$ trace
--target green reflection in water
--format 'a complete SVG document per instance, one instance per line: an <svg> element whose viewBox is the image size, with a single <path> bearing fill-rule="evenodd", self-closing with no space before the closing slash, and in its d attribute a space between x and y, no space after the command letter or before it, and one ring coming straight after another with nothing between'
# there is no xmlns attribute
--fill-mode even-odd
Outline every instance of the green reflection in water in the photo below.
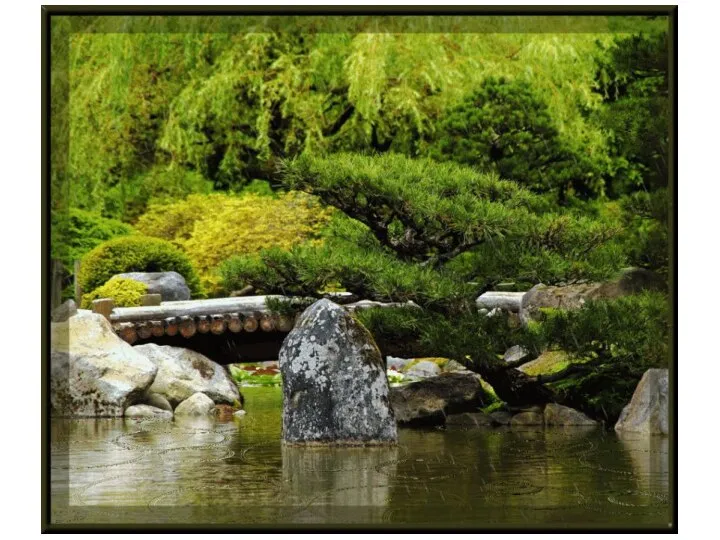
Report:
<svg viewBox="0 0 720 540"><path fill-rule="evenodd" d="M281 394L278 388L244 388L247 416L227 422L204 419L165 421L142 421L119 419L51 420L51 480L53 521L59 523L169 523L268 524L358 523L390 525L421 524L451 527L540 526L567 527L669 526L668 438L635 435L622 437L594 428L529 430L456 428L423 430L401 429L397 448L318 448L284 447L280 441L281 419Z"/></svg>

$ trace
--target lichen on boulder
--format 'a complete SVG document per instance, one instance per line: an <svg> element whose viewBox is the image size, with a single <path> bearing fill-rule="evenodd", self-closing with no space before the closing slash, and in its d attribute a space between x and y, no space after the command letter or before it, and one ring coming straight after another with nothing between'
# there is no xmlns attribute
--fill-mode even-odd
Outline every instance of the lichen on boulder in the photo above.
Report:
<svg viewBox="0 0 720 540"><path fill-rule="evenodd" d="M352 445L393 444L398 439L395 417L388 398L389 390L382 356L369 331L343 308L324 298L314 303L301 314L293 330L285 339L279 355L279 361L283 384L283 419L282 436L285 443L293 444Z"/></svg>

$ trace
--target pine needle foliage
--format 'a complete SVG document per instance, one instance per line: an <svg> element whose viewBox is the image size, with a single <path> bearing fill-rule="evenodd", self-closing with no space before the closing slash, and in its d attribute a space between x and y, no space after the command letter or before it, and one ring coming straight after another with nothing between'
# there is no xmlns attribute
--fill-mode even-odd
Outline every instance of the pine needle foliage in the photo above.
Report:
<svg viewBox="0 0 720 540"><path fill-rule="evenodd" d="M336 154L327 158L313 158L304 156L283 162L280 171L283 183L289 187L307 191L367 226L382 244L392 248L398 255L407 260L421 260L433 257L443 262L478 244L513 236L526 231L535 219L534 212L544 208L547 203L511 182L501 181L495 174L485 174L451 163L439 164L427 159L410 159L402 155L389 153L380 155Z"/></svg>

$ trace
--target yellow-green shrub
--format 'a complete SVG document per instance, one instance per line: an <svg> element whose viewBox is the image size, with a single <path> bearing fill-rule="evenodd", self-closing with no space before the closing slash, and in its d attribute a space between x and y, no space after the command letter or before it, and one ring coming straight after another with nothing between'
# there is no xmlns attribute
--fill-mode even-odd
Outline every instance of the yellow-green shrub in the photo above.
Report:
<svg viewBox="0 0 720 540"><path fill-rule="evenodd" d="M301 192L289 192L276 197L248 194L237 196L224 194L192 195L176 203L151 205L150 209L138 220L136 228L145 234L169 240L186 252L200 272L206 290L212 290L220 283L215 270L221 262L234 255L251 254L267 248L287 249L301 242L316 238L329 219L332 210L319 204L314 197Z"/></svg>
<svg viewBox="0 0 720 540"><path fill-rule="evenodd" d="M92 306L92 301L101 298L112 298L116 307L132 307L141 305L140 298L147 293L148 288L146 284L131 279L115 276L106 283L97 288L91 292L83 295L81 303L81 308L89 310Z"/></svg>

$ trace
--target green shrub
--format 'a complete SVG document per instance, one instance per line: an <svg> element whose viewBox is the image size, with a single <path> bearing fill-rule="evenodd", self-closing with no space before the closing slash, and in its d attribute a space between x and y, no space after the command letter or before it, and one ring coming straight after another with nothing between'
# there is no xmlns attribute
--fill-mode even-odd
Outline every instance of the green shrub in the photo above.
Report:
<svg viewBox="0 0 720 540"><path fill-rule="evenodd" d="M505 281L515 282L519 290L526 290L538 283L550 284L581 279L600 281L610 278L622 268L631 264L629 253L635 248L624 240L625 230L623 220L618 216L603 216L597 217L568 211L562 214L546 214L539 219L534 230L528 232L526 237L510 242L499 242L481 245L453 260L448 266L468 280L476 282L484 289L491 289L498 283Z"/></svg>
<svg viewBox="0 0 720 540"><path fill-rule="evenodd" d="M596 91L603 95L605 105L596 112L595 119L609 134L611 155L616 158L618 165L609 193L618 196L628 193L668 187L668 161L669 121L672 109L669 97L668 68L669 45L667 32L654 35L634 35L616 40L609 49L600 54L597 62Z"/></svg>
<svg viewBox="0 0 720 540"><path fill-rule="evenodd" d="M151 272L176 271L184 277L192 293L199 294L199 281L196 273L188 257L179 249L167 241L156 238L133 235L114 239L101 244L87 254L83 259L79 277L80 285L83 290L93 290L106 282L116 274L130 272Z"/></svg>
<svg viewBox="0 0 720 540"><path fill-rule="evenodd" d="M653 270L667 279L669 272L670 261L669 244L669 197L666 189L659 189L653 192L636 192L620 201L623 219L625 223L624 248L627 252L629 264Z"/></svg>
<svg viewBox="0 0 720 540"><path fill-rule="evenodd" d="M303 245L288 251L277 248L263 251L255 255L231 257L220 266L223 286L227 290L237 289L251 284L259 293L307 296L315 296L330 286L349 290L366 299L389 302L399 302L414 301L420 305L435 307L442 310L471 297L470 287L441 271L400 261L381 250L370 250L338 239L319 245Z"/></svg>
<svg viewBox="0 0 720 540"><path fill-rule="evenodd" d="M510 325L505 317L488 317L478 314L476 309L471 308L448 317L429 310L406 307L391 308L374 308L358 311L355 315L370 331L381 349L388 348L398 353L389 353L397 356L416 357L441 357L455 360L477 370L496 364L506 350L512 345L521 344L532 350L539 350L539 340L537 336L527 334L522 328Z"/></svg>
<svg viewBox="0 0 720 540"><path fill-rule="evenodd" d="M146 209L148 204L168 202L181 198L193 193L208 193L212 191L213 184L198 173L176 166L156 165L148 171L130 178L122 178L113 186L106 190L103 196L103 203L104 213L128 221L135 221Z"/></svg>
<svg viewBox="0 0 720 540"><path fill-rule="evenodd" d="M91 309L93 300L104 298L112 298L116 307L133 307L141 305L141 297L147 293L147 285L131 279L115 276L106 283L89 293L83 295L81 303L81 308L86 309Z"/></svg>
<svg viewBox="0 0 720 540"><path fill-rule="evenodd" d="M611 300L593 301L576 311L544 310L544 319L525 328L508 324L506 317L486 317L470 311L448 318L426 310L402 308L367 309L354 314L373 335L384 354L412 356L440 356L457 360L486 377L505 369L501 356L508 347L520 344L536 356L548 348L565 350L566 367L581 366L575 371L570 370L558 380L547 384L563 402L611 425L631 398L637 384L646 369L668 367L670 340L669 298L661 293L644 293Z"/></svg>
<svg viewBox="0 0 720 540"><path fill-rule="evenodd" d="M538 191L559 191L563 194L571 189L583 196L591 196L603 192L602 169L585 155L572 151L561 139L547 105L533 86L526 81L489 77L483 81L479 89L458 106L448 112L439 123L429 156L441 161L449 160L470 165L482 170L496 170L502 178L514 181Z"/></svg>
<svg viewBox="0 0 720 540"><path fill-rule="evenodd" d="M667 368L670 354L670 308L667 296L660 293L644 293L610 300L589 301L581 310L574 311L552 310L547 312L541 324L532 326L532 331L545 345L559 347L568 352L574 360L583 362L585 368L569 375L551 386L566 399L567 403L611 424L615 422L622 409L630 400L637 384L646 370L652 368Z"/></svg>
<svg viewBox="0 0 720 540"><path fill-rule="evenodd" d="M59 228L53 236L52 254L54 258L60 259L67 269L72 271L74 260L80 260L88 252L103 242L118 237L133 234L134 230L131 226L116 220L106 218L88 211L72 207L62 224L55 218L52 229Z"/></svg>

